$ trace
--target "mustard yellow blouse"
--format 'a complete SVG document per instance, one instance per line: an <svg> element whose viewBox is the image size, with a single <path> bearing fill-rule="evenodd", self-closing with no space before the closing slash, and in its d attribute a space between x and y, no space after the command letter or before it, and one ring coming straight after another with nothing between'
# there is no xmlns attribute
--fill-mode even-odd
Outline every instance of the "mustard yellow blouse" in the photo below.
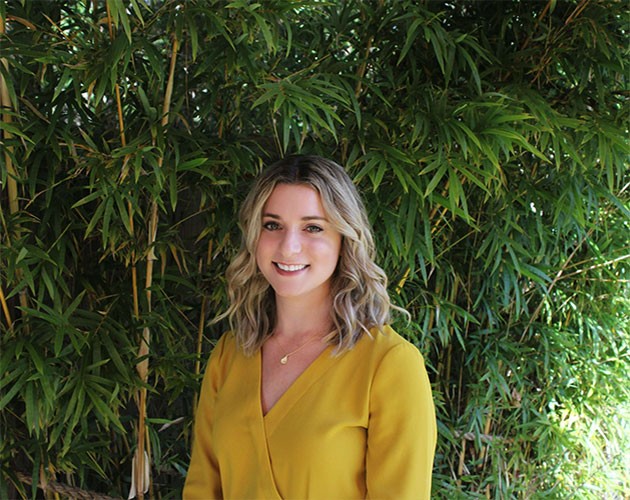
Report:
<svg viewBox="0 0 630 500"><path fill-rule="evenodd" d="M418 350L389 327L385 327L382 334L373 329L371 337L364 334L352 350L334 357L329 346L299 377L264 417L261 405L261 354L246 358L237 347L233 335L228 333L222 337L211 354L204 378L195 423L195 440L183 494L184 499L354 499L359 498L428 499L430 495L432 466L436 441L436 424L430 386L422 357Z"/></svg>

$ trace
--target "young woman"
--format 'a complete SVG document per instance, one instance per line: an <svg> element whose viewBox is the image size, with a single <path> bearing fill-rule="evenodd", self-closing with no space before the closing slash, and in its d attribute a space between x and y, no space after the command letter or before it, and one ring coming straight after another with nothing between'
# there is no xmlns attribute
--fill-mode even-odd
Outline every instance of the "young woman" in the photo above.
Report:
<svg viewBox="0 0 630 500"><path fill-rule="evenodd" d="M386 275L374 262L374 244L366 213L357 191L344 169L330 160L312 156L295 156L275 163L259 177L241 208L242 247L227 270L230 332L222 336L209 358L195 421L195 440L184 492L184 499L256 499L429 498L436 437L436 424L430 386L421 353L388 326L391 307L386 288Z"/></svg>

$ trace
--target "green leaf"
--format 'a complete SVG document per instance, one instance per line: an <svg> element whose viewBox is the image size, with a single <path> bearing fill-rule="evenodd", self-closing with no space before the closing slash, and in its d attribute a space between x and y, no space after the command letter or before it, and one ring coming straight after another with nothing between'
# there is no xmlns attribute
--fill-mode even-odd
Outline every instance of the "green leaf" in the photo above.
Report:
<svg viewBox="0 0 630 500"><path fill-rule="evenodd" d="M74 204L70 207L74 209L91 202L102 197L102 192L98 191L95 191L83 198Z"/></svg>
<svg viewBox="0 0 630 500"><path fill-rule="evenodd" d="M425 22L425 19L420 18L413 21L409 28L406 30L406 34L405 43L400 53L397 63L399 65L406 56L416 39L418 35L418 29L421 24Z"/></svg>
<svg viewBox="0 0 630 500"><path fill-rule="evenodd" d="M3 410L13 399L21 390L25 383L27 378L26 374L20 374L22 375L16 382L12 384L8 391L4 394L0 400L0 410ZM4 387L4 378L2 384Z"/></svg>
<svg viewBox="0 0 630 500"><path fill-rule="evenodd" d="M24 139L34 145L34 142L32 138L26 135L26 133L18 126L11 123L0 121L0 129L13 135Z"/></svg>

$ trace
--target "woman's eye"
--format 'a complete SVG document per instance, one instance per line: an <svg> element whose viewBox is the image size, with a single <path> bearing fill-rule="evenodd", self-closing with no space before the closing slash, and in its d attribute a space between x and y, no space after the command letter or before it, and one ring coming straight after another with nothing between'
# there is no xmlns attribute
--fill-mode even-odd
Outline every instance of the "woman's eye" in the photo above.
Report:
<svg viewBox="0 0 630 500"><path fill-rule="evenodd" d="M310 233L318 233L324 230L321 227L313 225L309 225L308 227L307 225L306 231Z"/></svg>
<svg viewBox="0 0 630 500"><path fill-rule="evenodd" d="M263 228L267 230L272 231L279 229L279 227L280 227L278 223L271 221L267 222L266 221L263 225Z"/></svg>

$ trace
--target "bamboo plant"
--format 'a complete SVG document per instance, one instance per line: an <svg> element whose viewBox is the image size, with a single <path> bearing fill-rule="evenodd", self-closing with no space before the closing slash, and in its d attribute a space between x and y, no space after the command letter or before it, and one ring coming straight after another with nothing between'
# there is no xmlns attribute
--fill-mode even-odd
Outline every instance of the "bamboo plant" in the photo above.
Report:
<svg viewBox="0 0 630 500"><path fill-rule="evenodd" d="M227 325L208 321L226 309L224 271L240 240L235 215L250 182L266 163L289 153L315 153L336 159L348 169L365 198L394 301L412 312L412 322L396 319L394 326L422 350L429 370L437 412L439 435L433 479L434 498L618 498L628 491L630 396L626 382L630 373L630 209L627 128L628 5L604 0L486 1L242 1L88 0L82 2L22 0L0 3L0 79L2 111L0 169L0 497L72 496L81 490L117 497L179 498L188 464L194 409L207 356Z"/></svg>

